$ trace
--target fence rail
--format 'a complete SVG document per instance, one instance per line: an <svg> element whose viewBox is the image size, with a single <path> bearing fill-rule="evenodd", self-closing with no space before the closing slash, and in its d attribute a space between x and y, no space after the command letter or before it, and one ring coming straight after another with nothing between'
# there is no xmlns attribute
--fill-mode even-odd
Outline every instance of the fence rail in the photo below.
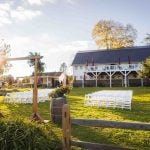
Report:
<svg viewBox="0 0 150 150"><path fill-rule="evenodd" d="M100 150L98 149L105 150L130 150L126 148L116 147L117 146L103 144L93 143L82 141L76 141L72 140L71 143L72 147L73 146L84 148L90 150Z"/></svg>
<svg viewBox="0 0 150 150"><path fill-rule="evenodd" d="M150 131L150 124L144 123L136 123L126 122L110 121L105 120L89 119L71 119L71 123L74 124L89 126L98 127L114 128L130 129L135 130L143 130Z"/></svg>
<svg viewBox="0 0 150 150"><path fill-rule="evenodd" d="M96 150L100 149L107 150L127 150L127 148L122 148L111 145L107 145L103 144L93 143L82 141L77 141L71 140L71 123L74 124L82 125L87 126L99 127L114 128L130 129L135 130L141 130L150 131L150 124L146 123L137 123L125 122L109 121L105 120L89 119L71 119L70 116L70 108L68 104L66 104L63 106L62 115L62 122L63 140L63 150L71 150L71 145L83 148L86 148L90 150Z"/></svg>

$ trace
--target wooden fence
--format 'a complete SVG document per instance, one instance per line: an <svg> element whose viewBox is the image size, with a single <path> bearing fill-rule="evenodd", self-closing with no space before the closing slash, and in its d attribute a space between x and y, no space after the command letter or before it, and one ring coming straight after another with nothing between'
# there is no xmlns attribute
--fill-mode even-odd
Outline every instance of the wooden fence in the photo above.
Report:
<svg viewBox="0 0 150 150"><path fill-rule="evenodd" d="M70 116L70 108L68 104L64 104L66 105L63 105L62 116L62 122L63 140L63 150L71 150L71 145L91 150L101 150L99 149L106 150L127 150L127 148L115 147L117 146L102 144L93 143L82 141L77 141L71 140L71 124L75 124L88 126L99 127L117 128L128 129L137 130L141 130L150 131L150 124L144 123L136 123L126 122L108 121L104 120L88 119L71 119Z"/></svg>

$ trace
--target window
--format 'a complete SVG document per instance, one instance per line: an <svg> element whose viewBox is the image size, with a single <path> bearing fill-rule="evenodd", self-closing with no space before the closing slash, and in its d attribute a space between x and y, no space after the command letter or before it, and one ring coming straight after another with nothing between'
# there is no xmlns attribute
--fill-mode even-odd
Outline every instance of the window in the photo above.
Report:
<svg viewBox="0 0 150 150"><path fill-rule="evenodd" d="M75 66L75 70L78 70L78 66Z"/></svg>
<svg viewBox="0 0 150 150"><path fill-rule="evenodd" d="M111 68L113 71L114 67L115 66L110 66L110 70Z"/></svg>
<svg viewBox="0 0 150 150"><path fill-rule="evenodd" d="M94 67L91 67L91 71L94 71Z"/></svg>
<svg viewBox="0 0 150 150"><path fill-rule="evenodd" d="M83 68L81 65L80 67L81 71Z"/></svg>
<svg viewBox="0 0 150 150"><path fill-rule="evenodd" d="M84 77L80 76L80 80L81 79Z"/></svg>

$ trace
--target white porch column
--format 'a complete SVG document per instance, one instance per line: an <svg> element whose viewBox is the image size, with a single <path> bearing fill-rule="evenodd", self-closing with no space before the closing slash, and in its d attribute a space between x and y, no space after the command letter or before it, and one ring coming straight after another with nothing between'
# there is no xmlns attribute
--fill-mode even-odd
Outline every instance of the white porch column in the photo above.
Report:
<svg viewBox="0 0 150 150"><path fill-rule="evenodd" d="M98 73L97 71L96 77L97 75L96 82L96 86L97 88L97 84L98 76L102 73L100 72Z"/></svg>
<svg viewBox="0 0 150 150"><path fill-rule="evenodd" d="M83 73L82 82L82 88L84 88L84 75Z"/></svg>
<svg viewBox="0 0 150 150"><path fill-rule="evenodd" d="M110 89L112 86L112 77L111 72L109 76L110 76Z"/></svg>
<svg viewBox="0 0 150 150"><path fill-rule="evenodd" d="M94 73L96 74L92 73L95 78L95 85L97 88L97 81L99 74L100 76L100 71L99 73L97 72Z"/></svg>
<svg viewBox="0 0 150 150"><path fill-rule="evenodd" d="M126 88L127 86L127 77L131 71L127 72L126 70L124 73L122 71L121 74L124 75L124 82Z"/></svg>
<svg viewBox="0 0 150 150"><path fill-rule="evenodd" d="M48 76L46 77L47 79L47 88L48 86Z"/></svg>
<svg viewBox="0 0 150 150"><path fill-rule="evenodd" d="M127 87L127 77L126 70L124 75L125 77L124 84L125 82L125 87Z"/></svg>
<svg viewBox="0 0 150 150"><path fill-rule="evenodd" d="M112 76L115 72L114 73L110 72L109 73L107 72L105 73L109 76L110 84L110 89L112 86Z"/></svg>
<svg viewBox="0 0 150 150"><path fill-rule="evenodd" d="M95 75L96 81L96 88L97 86L97 71L96 73L96 77Z"/></svg>
<svg viewBox="0 0 150 150"><path fill-rule="evenodd" d="M84 88L84 79L82 79L82 88Z"/></svg>
<svg viewBox="0 0 150 150"><path fill-rule="evenodd" d="M141 78L141 87L143 87L143 78Z"/></svg>
<svg viewBox="0 0 150 150"><path fill-rule="evenodd" d="M109 76L110 80L110 89L112 86L112 77L115 73L116 72L111 72L106 74L110 75Z"/></svg>

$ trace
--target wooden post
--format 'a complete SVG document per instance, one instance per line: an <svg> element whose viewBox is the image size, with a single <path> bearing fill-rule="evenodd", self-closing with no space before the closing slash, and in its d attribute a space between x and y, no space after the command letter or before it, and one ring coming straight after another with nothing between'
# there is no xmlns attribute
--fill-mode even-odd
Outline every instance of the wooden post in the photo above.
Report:
<svg viewBox="0 0 150 150"><path fill-rule="evenodd" d="M38 59L35 59L34 73L34 82L33 95L33 113L37 113L37 93L38 95L37 86L37 71Z"/></svg>
<svg viewBox="0 0 150 150"><path fill-rule="evenodd" d="M32 106L33 112L31 116L31 119L37 121L41 123L45 122L44 121L37 112L38 104L37 100L38 102L38 93L37 84L37 80L38 66L38 60L40 59L36 58L35 60L34 73L34 81L33 96L33 105Z"/></svg>
<svg viewBox="0 0 150 150"><path fill-rule="evenodd" d="M71 129L70 114L70 108L68 104L64 104L66 105L63 105L62 114L62 124L63 138L63 150L71 150Z"/></svg>

